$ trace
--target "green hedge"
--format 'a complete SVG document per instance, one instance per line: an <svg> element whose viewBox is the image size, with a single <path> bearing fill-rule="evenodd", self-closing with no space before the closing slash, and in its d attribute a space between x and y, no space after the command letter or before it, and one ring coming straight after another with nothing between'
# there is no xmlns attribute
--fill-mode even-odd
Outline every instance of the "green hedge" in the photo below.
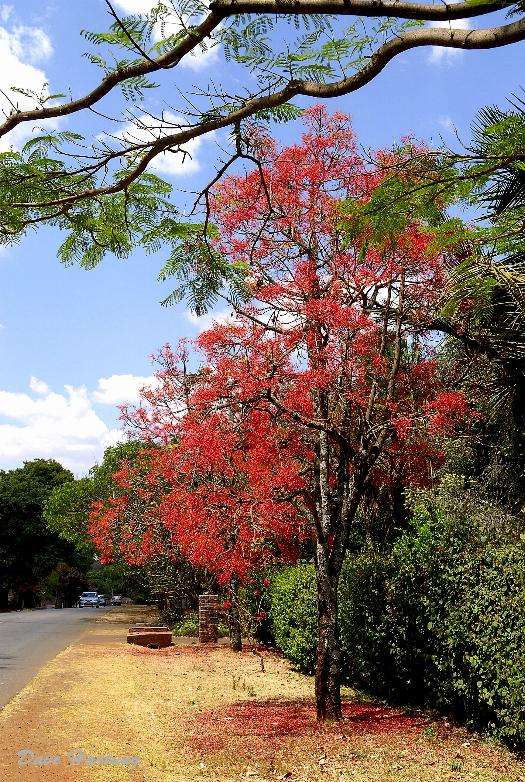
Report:
<svg viewBox="0 0 525 782"><path fill-rule="evenodd" d="M269 618L270 631L277 646L294 664L300 670L311 673L315 665L316 605L315 573L312 565L301 565L296 567L290 566L274 571L270 577L270 585L266 593L266 606Z"/></svg>
<svg viewBox="0 0 525 782"><path fill-rule="evenodd" d="M515 745L525 744L525 538L517 522L496 509L461 491L451 479L437 493L420 493L413 501L412 522L388 554L366 552L346 560L340 587L340 624L347 679L394 698L421 703L456 714L474 727L484 727ZM273 574L268 592L269 612L275 642L297 667L310 672L313 667L315 644L315 588L312 566L297 566Z"/></svg>

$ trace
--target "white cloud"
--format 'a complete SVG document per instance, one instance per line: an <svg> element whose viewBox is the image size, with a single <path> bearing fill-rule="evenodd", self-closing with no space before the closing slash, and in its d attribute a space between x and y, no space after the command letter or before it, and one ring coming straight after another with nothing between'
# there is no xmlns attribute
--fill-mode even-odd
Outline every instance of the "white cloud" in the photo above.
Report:
<svg viewBox="0 0 525 782"><path fill-rule="evenodd" d="M107 377L99 378L97 389L93 392L92 396L95 401L101 404L114 405L139 402L140 397L140 390L146 386L152 386L156 385L156 379L152 376L147 377L128 374L117 374Z"/></svg>
<svg viewBox="0 0 525 782"><path fill-rule="evenodd" d="M30 389L35 393L40 395L44 395L49 393L49 388L47 384L43 381L33 376L30 378L29 385Z"/></svg>
<svg viewBox="0 0 525 782"><path fill-rule="evenodd" d="M96 389L92 393L83 386L77 387L65 385L62 393L53 392L46 382L33 376L29 379L29 392L13 392L0 390L0 468L18 467L23 461L37 458L54 458L78 475L86 473L91 466L100 461L106 448L124 440L125 436L121 430L103 420L95 409L93 404L115 405L121 402L138 402L140 387L154 383L154 378L127 374L100 378Z"/></svg>
<svg viewBox="0 0 525 782"><path fill-rule="evenodd" d="M13 25L9 27L0 26L0 115L10 113L13 104L21 109L33 108L36 104L32 98L13 91L12 87L17 87L49 95L47 84L48 79L44 70L36 65L46 61L53 54L53 47L47 34L40 28L21 25ZM33 129L25 125L17 128L0 140L0 151L19 146L30 137ZM4 5L0 7L0 21L5 25L10 22L12 8Z"/></svg>
<svg viewBox="0 0 525 782"><path fill-rule="evenodd" d="M170 112L164 112L162 121L146 114L127 124L116 136L124 141L132 144L149 142L188 127L187 120ZM180 152L165 152L157 155L149 165L151 170L177 177L195 173L200 170L201 166L197 153L204 139L200 137L192 140L182 146ZM210 138L212 134L208 134L206 138Z"/></svg>
<svg viewBox="0 0 525 782"><path fill-rule="evenodd" d="M6 23L9 19L13 11L13 7L10 5L1 5L0 8L0 20L2 23Z"/></svg>
<svg viewBox="0 0 525 782"><path fill-rule="evenodd" d="M86 388L66 385L63 393L55 393L42 381L32 377L29 385L32 393L23 393L0 391L0 417L4 420L0 424L0 464L5 467L15 466L26 460L34 458L54 458L78 474L84 472L100 459L106 447L122 438L122 433L106 424L95 411Z"/></svg>
<svg viewBox="0 0 525 782"><path fill-rule="evenodd" d="M111 447L119 443L126 441L126 437L125 433L121 430L116 428L110 428L107 432L103 437L101 443L103 451L104 450L109 447Z"/></svg>
<svg viewBox="0 0 525 782"><path fill-rule="evenodd" d="M225 309L207 313L201 316L198 316L190 310L186 310L185 315L186 319L201 332L206 331L214 325L217 324L223 324L233 321L234 317L231 309L225 308Z"/></svg>
<svg viewBox="0 0 525 782"><path fill-rule="evenodd" d="M158 0L116 0L116 5L123 11L128 14L145 14L150 12L158 3Z"/></svg>
<svg viewBox="0 0 525 782"><path fill-rule="evenodd" d="M204 51L200 46L184 57L181 62L181 65L195 71L208 67L217 61L219 57L219 47L215 46ZM116 4L125 14L149 14L153 8L158 5L158 0L116 0ZM159 22L154 26L153 36L156 41L158 41L176 34L181 30L182 26L174 14L171 19L167 17L163 25ZM191 21L195 24L195 19Z"/></svg>
<svg viewBox="0 0 525 782"><path fill-rule="evenodd" d="M443 116L438 118L437 122L441 128L449 133L455 134L456 130L455 124L450 116Z"/></svg>
<svg viewBox="0 0 525 782"><path fill-rule="evenodd" d="M41 62L50 58L53 53L53 49L51 41L46 33L41 28L19 25L14 27L11 33L11 46L14 52L20 59L35 63Z"/></svg>
<svg viewBox="0 0 525 782"><path fill-rule="evenodd" d="M432 46L428 59L430 63L438 65L451 65L458 60L464 55L464 51L460 49L444 47ZM459 19L451 22L447 21L440 21L430 22L429 26L433 28L460 29L465 30L470 29L470 23L468 19Z"/></svg>

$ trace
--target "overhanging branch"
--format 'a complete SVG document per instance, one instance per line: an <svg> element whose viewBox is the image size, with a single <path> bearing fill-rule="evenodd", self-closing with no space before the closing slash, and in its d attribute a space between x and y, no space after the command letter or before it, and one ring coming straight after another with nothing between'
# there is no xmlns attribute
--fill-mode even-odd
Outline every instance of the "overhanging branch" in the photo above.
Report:
<svg viewBox="0 0 525 782"><path fill-rule="evenodd" d="M423 46L433 46L469 50L479 50L495 48L525 40L525 17L513 23L485 29L473 30L438 28L426 28L407 31L394 37L378 48L363 67L349 77L325 84L307 80L292 80L282 89L269 94L250 99L242 106L220 117L205 121L173 134L167 135L144 145L146 151L135 167L113 184L89 189L63 197L43 202L17 202L10 204L12 208L31 209L68 205L97 196L102 196L124 191L144 172L150 162L158 155L171 149L176 149L192 140L217 130L235 125L261 111L277 107L298 96L312 97L317 99L337 97L354 92L370 82L399 54ZM122 155L127 153L123 148Z"/></svg>
<svg viewBox="0 0 525 782"><path fill-rule="evenodd" d="M436 3L410 3L403 0L215 0L211 4L211 11L200 24L191 29L179 43L157 58L151 58L142 52L143 60L118 69L104 77L95 88L83 96L65 103L23 111L13 111L0 126L0 138L21 124L66 116L94 106L114 89L128 80L178 66L184 56L192 52L216 30L224 19L240 14L304 15L315 14L373 17L389 17L399 19L417 19L423 21L452 21L460 19L477 17L509 7L513 2L490 0L486 2ZM441 39L428 45L449 46L454 45ZM508 25L492 29L504 31ZM513 41L505 41L492 46L502 45Z"/></svg>
<svg viewBox="0 0 525 782"><path fill-rule="evenodd" d="M470 2L450 3L413 3L400 0L213 0L209 7L213 12L227 16L234 14L256 14L301 15L318 14L373 17L389 17L399 19L415 19L423 21L449 21L480 16L510 7L511 2L486 2L474 3Z"/></svg>

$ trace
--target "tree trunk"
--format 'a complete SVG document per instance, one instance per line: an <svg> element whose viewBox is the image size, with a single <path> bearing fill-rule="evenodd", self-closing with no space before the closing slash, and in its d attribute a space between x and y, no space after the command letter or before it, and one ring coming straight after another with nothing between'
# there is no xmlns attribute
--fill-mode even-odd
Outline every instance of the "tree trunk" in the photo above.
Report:
<svg viewBox="0 0 525 782"><path fill-rule="evenodd" d="M233 651L242 651L242 636L240 616L238 600L238 582L233 578L230 587L230 599L231 605L228 616L229 626L230 646Z"/></svg>
<svg viewBox="0 0 525 782"><path fill-rule="evenodd" d="M317 719L321 721L342 719L340 686L341 672L341 653L338 620L338 605L337 596L338 574L328 572L318 560L317 569L318 630L315 687Z"/></svg>

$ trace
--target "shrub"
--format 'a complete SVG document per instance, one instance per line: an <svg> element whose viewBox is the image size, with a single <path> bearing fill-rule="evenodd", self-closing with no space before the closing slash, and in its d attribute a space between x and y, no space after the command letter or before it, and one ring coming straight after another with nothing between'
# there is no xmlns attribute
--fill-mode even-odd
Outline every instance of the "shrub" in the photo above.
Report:
<svg viewBox="0 0 525 782"><path fill-rule="evenodd" d="M436 492L419 492L412 500L413 513L410 527L395 544L387 584L386 606L388 648L393 664L395 689L415 696L418 692L426 702L453 712L473 725L486 727L513 743L525 743L525 552L524 537L517 522L497 508L463 491L449 478Z"/></svg>
<svg viewBox="0 0 525 782"><path fill-rule="evenodd" d="M267 609L271 620L271 630L276 645L292 662L296 668L305 672L311 672L315 669L316 610L316 598L315 575L313 565L288 566L274 571L269 576L270 584L266 592Z"/></svg>
<svg viewBox="0 0 525 782"><path fill-rule="evenodd" d="M178 637L194 637L198 636L199 628L198 616L196 614L191 614L173 625L173 634Z"/></svg>
<svg viewBox="0 0 525 782"><path fill-rule="evenodd" d="M485 728L516 746L525 744L525 539L522 522L463 490L457 480L449 476L436 491L419 492L410 498L413 518L388 553L366 551L348 558L343 570L340 588L340 625L346 677L388 697L435 707L455 714L473 727ZM300 566L275 572L271 579L269 612L276 645L302 670L313 671L315 656L315 580L312 566Z"/></svg>
<svg viewBox="0 0 525 782"><path fill-rule="evenodd" d="M345 677L354 683L361 684L386 694L392 694L392 680L394 674L388 640L387 606L386 594L391 566L390 560L374 551L367 551L358 556L348 557L343 566L339 590L339 618Z"/></svg>

